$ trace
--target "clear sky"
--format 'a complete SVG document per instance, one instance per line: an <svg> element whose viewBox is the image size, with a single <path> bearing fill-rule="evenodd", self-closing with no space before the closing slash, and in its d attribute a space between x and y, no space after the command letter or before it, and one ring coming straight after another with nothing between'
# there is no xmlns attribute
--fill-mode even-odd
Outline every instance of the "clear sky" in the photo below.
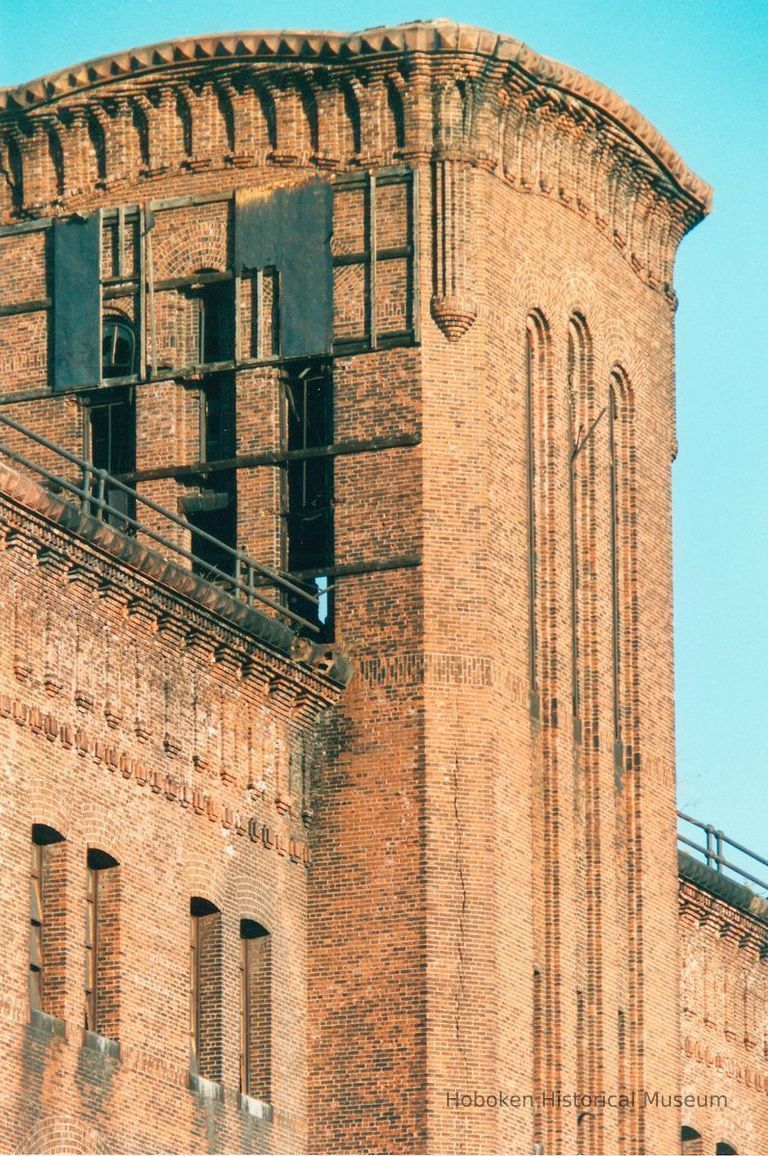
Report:
<svg viewBox="0 0 768 1156"><path fill-rule="evenodd" d="M715 213L682 242L676 273L678 352L678 428L680 452L674 467L676 661L679 805L768 857L768 788L761 727L768 721L768 485L768 395L765 318L768 313L766 212L768 97L768 4L763 0L477 0L442 0L438 10L410 0L346 3L335 0L285 0L279 5L239 0L34 0L0 0L0 84L18 83L98 55L181 36L230 30L272 28L357 30L375 25L442 16L508 33L608 84L643 112L675 146L689 165L715 187Z"/></svg>

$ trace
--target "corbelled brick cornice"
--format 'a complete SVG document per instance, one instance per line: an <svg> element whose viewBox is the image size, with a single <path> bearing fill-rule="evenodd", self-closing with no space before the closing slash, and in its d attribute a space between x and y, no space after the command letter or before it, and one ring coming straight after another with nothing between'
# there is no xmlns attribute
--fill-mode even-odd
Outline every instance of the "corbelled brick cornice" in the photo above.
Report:
<svg viewBox="0 0 768 1156"><path fill-rule="evenodd" d="M229 171L231 184L244 182L234 171L283 164L340 171L397 162L469 165L493 174L521 192L550 197L594 224L625 257L644 281L671 294L672 266L678 242L711 208L711 191L639 112L609 89L569 67L539 55L516 39L444 20L372 29L363 33L257 32L184 39L101 58L0 92L0 216L5 220L69 211L93 200L112 203L114 190L152 193L158 179L179 179L204 169ZM470 311L464 308L455 327L471 324Z"/></svg>
<svg viewBox="0 0 768 1156"><path fill-rule="evenodd" d="M298 61L331 63L417 53L459 53L506 63L541 86L584 101L615 122L634 138L705 211L711 206L711 188L687 167L669 143L637 110L609 88L570 67L539 54L517 39L444 19L376 28L353 34L326 32L245 32L186 38L101 57L20 85L0 89L0 110L23 110L51 104L74 93L84 93L124 77L163 72L186 65L240 60L279 62Z"/></svg>

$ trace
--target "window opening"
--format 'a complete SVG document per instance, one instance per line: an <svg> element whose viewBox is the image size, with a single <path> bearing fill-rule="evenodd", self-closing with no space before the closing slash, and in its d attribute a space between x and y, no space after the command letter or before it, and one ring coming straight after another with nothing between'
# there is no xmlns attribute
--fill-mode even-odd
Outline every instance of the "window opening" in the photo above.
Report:
<svg viewBox="0 0 768 1156"><path fill-rule="evenodd" d="M113 477L132 472L135 468L135 406L133 390L112 390L91 397L88 401L88 432L90 445L85 452L95 468L103 470ZM105 502L116 511L104 513L104 520L117 528L130 533L130 525L120 516L135 517L134 503L130 495L123 490L106 482L104 493ZM97 514L98 479L90 479L94 498L91 511Z"/></svg>
<svg viewBox="0 0 768 1156"><path fill-rule="evenodd" d="M688 1126L681 1127L681 1150L684 1156L703 1156L703 1138L699 1132Z"/></svg>
<svg viewBox="0 0 768 1156"><path fill-rule="evenodd" d="M108 316L103 319L102 328L102 378L105 380L132 376L135 372L135 336L132 326L126 321L118 317Z"/></svg>
<svg viewBox="0 0 768 1156"><path fill-rule="evenodd" d="M104 986L100 976L105 954L104 918L99 903L101 885L100 878L103 872L118 865L116 860L105 852L95 849L89 849L87 855L86 888L85 935L84 939L85 967L84 993L85 997L85 1029L99 1033L102 1026L100 999Z"/></svg>
<svg viewBox="0 0 768 1156"><path fill-rule="evenodd" d="M197 292L198 306L198 340L199 360L200 364L211 364L232 361L234 357L234 281L218 281L203 285Z"/></svg>
<svg viewBox="0 0 768 1156"><path fill-rule="evenodd" d="M325 568L333 565L334 555L333 498L333 458L329 456L308 456L288 461L286 468L287 506L286 510L288 569L291 573L306 575L308 588L321 595L316 617L322 642L333 638L333 594ZM333 442L333 386L330 371L324 363L310 362L292 369L286 383L287 421L287 447L290 452L325 448ZM306 605L296 596L291 608L306 615Z"/></svg>
<svg viewBox="0 0 768 1156"><path fill-rule="evenodd" d="M213 462L233 457L236 452L235 425L235 383L233 374L220 373L207 376L201 390L200 409L200 460L204 462Z"/></svg>

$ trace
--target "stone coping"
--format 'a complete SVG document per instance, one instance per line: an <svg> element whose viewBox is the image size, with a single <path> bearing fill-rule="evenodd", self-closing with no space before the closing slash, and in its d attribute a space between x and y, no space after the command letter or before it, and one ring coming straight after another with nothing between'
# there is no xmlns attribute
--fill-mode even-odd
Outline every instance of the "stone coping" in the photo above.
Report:
<svg viewBox="0 0 768 1156"><path fill-rule="evenodd" d="M678 864L679 874L690 883L716 896L737 909L768 925L768 899L760 896L750 888L721 873L716 871L684 851L678 849Z"/></svg>

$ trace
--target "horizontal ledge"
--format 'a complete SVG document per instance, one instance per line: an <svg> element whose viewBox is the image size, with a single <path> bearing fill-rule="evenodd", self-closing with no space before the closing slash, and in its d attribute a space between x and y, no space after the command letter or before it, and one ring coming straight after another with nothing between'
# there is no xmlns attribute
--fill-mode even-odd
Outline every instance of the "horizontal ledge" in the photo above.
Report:
<svg viewBox="0 0 768 1156"><path fill-rule="evenodd" d="M415 568L422 564L422 555L406 555L395 557L381 561L374 561L334 565L315 569L291 572L291 577L297 579L309 579L317 577L334 577L353 576L392 570Z"/></svg>
<svg viewBox="0 0 768 1156"><path fill-rule="evenodd" d="M28 301L13 305L0 306L0 317L5 316L10 316L46 310L51 307L52 300L49 296L41 299Z"/></svg>
<svg viewBox="0 0 768 1156"><path fill-rule="evenodd" d="M199 462L185 466L160 467L153 469L139 470L119 475L118 479L126 484L151 481L167 478L187 478L230 470L271 466L280 466L288 462L320 458L384 451L397 448L409 448L421 444L421 437L417 434L405 434L386 438L361 439L300 450L268 451L259 454L243 455L211 462Z"/></svg>

